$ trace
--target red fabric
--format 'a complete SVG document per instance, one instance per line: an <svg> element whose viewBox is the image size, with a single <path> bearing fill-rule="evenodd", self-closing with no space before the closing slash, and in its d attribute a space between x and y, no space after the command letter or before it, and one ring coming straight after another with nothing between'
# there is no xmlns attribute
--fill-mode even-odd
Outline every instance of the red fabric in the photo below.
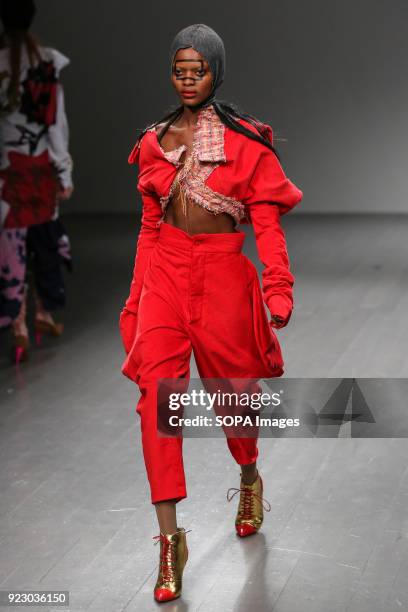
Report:
<svg viewBox="0 0 408 612"><path fill-rule="evenodd" d="M208 379L235 379L222 384L233 384L231 391L261 392L257 379L281 376L284 372L282 355L278 339L269 325L255 265L241 252L246 236L244 232L224 234L203 233L192 236L165 222L160 225L157 239L151 250L138 306L137 318L130 310L123 319L124 342L129 351L122 367L123 374L139 385L141 395L136 409L141 418L141 430L144 459L151 490L151 503L171 499L181 500L187 496L182 453L182 437L164 438L157 434L157 378L185 379L188 387L190 357L193 350L199 375L205 385L212 384ZM227 443L232 456L239 465L256 462L258 454L257 441L258 429L254 427L247 438L227 437Z"/></svg>
<svg viewBox="0 0 408 612"><path fill-rule="evenodd" d="M295 277L291 271L284 231L280 223L280 214L278 206L265 203L249 205L249 212L254 231L259 259L264 265L262 273L262 284L264 301L272 315L277 315L283 319L283 323L279 325L271 322L272 327L284 327L289 322L293 309L293 288Z"/></svg>
<svg viewBox="0 0 408 612"><path fill-rule="evenodd" d="M27 115L28 119L47 126L53 125L56 121L57 105L57 79L54 65L52 61L47 62L41 61L37 67L31 67L28 71L27 78L22 82L23 88L21 112Z"/></svg>
<svg viewBox="0 0 408 612"><path fill-rule="evenodd" d="M275 154L265 146L226 127L224 141L226 161L213 171L206 183L213 190L243 202L247 208L247 218L240 223L252 223L259 257L264 265L262 276L263 299L272 315L277 315L284 319L283 324L269 323L273 327L278 328L287 325L293 309L293 292L294 277L290 269L284 232L280 224L280 216L289 212L302 200L303 194L286 176L280 163ZM162 216L159 198L166 196L178 168L166 159L158 143L157 134L150 130L133 149L128 159L129 163L139 164L138 190L142 196L143 212L141 229L138 240L133 279L129 297L121 314L121 329L126 348L132 340L136 321L137 308L149 255L158 237L158 222ZM266 136L273 144L273 134L271 126L265 125ZM239 121L255 133L255 127L243 120Z"/></svg>
<svg viewBox="0 0 408 612"><path fill-rule="evenodd" d="M161 216L161 209L155 197L151 195L142 195L143 205L141 227L137 240L135 260L132 279L129 296L122 311L120 318L120 329L125 351L128 353L134 338L137 320L138 305L142 289L145 272L151 252L158 238L159 233L159 229L156 225Z"/></svg>
<svg viewBox="0 0 408 612"><path fill-rule="evenodd" d="M58 185L56 173L49 159L48 151L44 151L41 155L32 156L13 151L8 152L9 166L0 171L0 176L4 182L2 190L2 198L10 207L4 222L4 228L11 228L26 227L48 221L52 218L55 210Z"/></svg>

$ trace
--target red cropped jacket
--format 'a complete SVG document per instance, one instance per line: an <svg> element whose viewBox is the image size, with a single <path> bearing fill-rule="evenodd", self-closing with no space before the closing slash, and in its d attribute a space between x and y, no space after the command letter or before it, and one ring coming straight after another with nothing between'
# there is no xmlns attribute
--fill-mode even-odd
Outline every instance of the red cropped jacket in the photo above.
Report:
<svg viewBox="0 0 408 612"><path fill-rule="evenodd" d="M262 273L262 291L264 301L272 315L277 315L285 321L280 325L270 322L273 327L283 327L288 323L293 309L293 287L295 278L291 271L284 232L280 223L280 216L287 213L303 199L303 193L286 176L275 154L268 147L225 126L223 160L212 172L204 183L212 190L244 203L246 216L239 222L253 226L259 258L264 266ZM139 165L137 188L142 197L142 211L141 228L137 240L135 260L130 292L120 316L120 329L126 352L130 351L135 335L138 305L143 285L143 279L150 255L158 237L160 223L164 215L159 199L167 196L178 168L166 158L155 131L147 131L131 152L128 161ZM246 121L239 119L247 128L255 132L255 128ZM273 133L270 126L266 126L271 143Z"/></svg>

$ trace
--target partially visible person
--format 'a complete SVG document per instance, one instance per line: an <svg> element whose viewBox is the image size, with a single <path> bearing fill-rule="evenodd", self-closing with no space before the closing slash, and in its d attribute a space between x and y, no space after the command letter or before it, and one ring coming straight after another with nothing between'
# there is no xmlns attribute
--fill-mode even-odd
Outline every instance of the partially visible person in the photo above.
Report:
<svg viewBox="0 0 408 612"><path fill-rule="evenodd" d="M0 16L4 30L0 37L0 327L10 327L14 338L13 358L17 363L28 358L29 334L26 321L28 281L31 277L35 308L34 324L36 341L38 345L44 332L58 337L63 331L63 324L55 322L52 312L65 308L66 300L62 264L72 269L70 241L59 216L59 201L68 199L73 192L72 173L72 159L68 150L69 131L65 110L64 91L59 79L61 69L69 64L69 59L57 50L41 45L30 29L36 10L33 0L0 0Z"/></svg>

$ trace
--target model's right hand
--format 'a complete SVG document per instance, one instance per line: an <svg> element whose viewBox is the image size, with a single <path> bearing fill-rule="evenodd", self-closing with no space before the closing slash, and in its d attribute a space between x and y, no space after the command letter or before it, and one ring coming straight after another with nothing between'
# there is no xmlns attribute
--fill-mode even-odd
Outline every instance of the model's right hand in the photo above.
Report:
<svg viewBox="0 0 408 612"><path fill-rule="evenodd" d="M57 192L57 199L60 200L66 200L70 198L73 192L74 188L72 185L71 187L63 188Z"/></svg>

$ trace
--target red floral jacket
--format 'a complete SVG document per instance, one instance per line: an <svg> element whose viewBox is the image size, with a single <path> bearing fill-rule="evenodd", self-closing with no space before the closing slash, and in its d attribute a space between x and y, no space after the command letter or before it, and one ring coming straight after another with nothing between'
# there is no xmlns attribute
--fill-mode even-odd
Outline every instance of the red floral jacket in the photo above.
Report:
<svg viewBox="0 0 408 612"><path fill-rule="evenodd" d="M244 204L246 216L239 222L252 224L256 240L258 255L264 266L262 274L262 289L264 301L272 315L277 315L285 321L280 325L270 322L272 327L283 327L288 323L293 309L293 287L295 278L291 271L284 232L280 224L280 216L287 213L303 199L303 193L286 176L275 154L266 146L223 125L223 145L218 162L205 183L212 191L234 198ZM135 146L128 159L129 163L139 165L137 188L141 195L143 205L141 227L137 241L136 255L130 292L120 316L120 330L126 353L130 351L135 336L138 305L142 289L144 275L150 255L158 237L160 224L164 216L163 206L177 172L178 163L169 160L159 143L155 130L149 130ZM204 160L206 153L210 149L204 137L200 157ZM255 128L246 121L239 119L247 128L255 132ZM273 134L271 127L266 126L271 143Z"/></svg>

